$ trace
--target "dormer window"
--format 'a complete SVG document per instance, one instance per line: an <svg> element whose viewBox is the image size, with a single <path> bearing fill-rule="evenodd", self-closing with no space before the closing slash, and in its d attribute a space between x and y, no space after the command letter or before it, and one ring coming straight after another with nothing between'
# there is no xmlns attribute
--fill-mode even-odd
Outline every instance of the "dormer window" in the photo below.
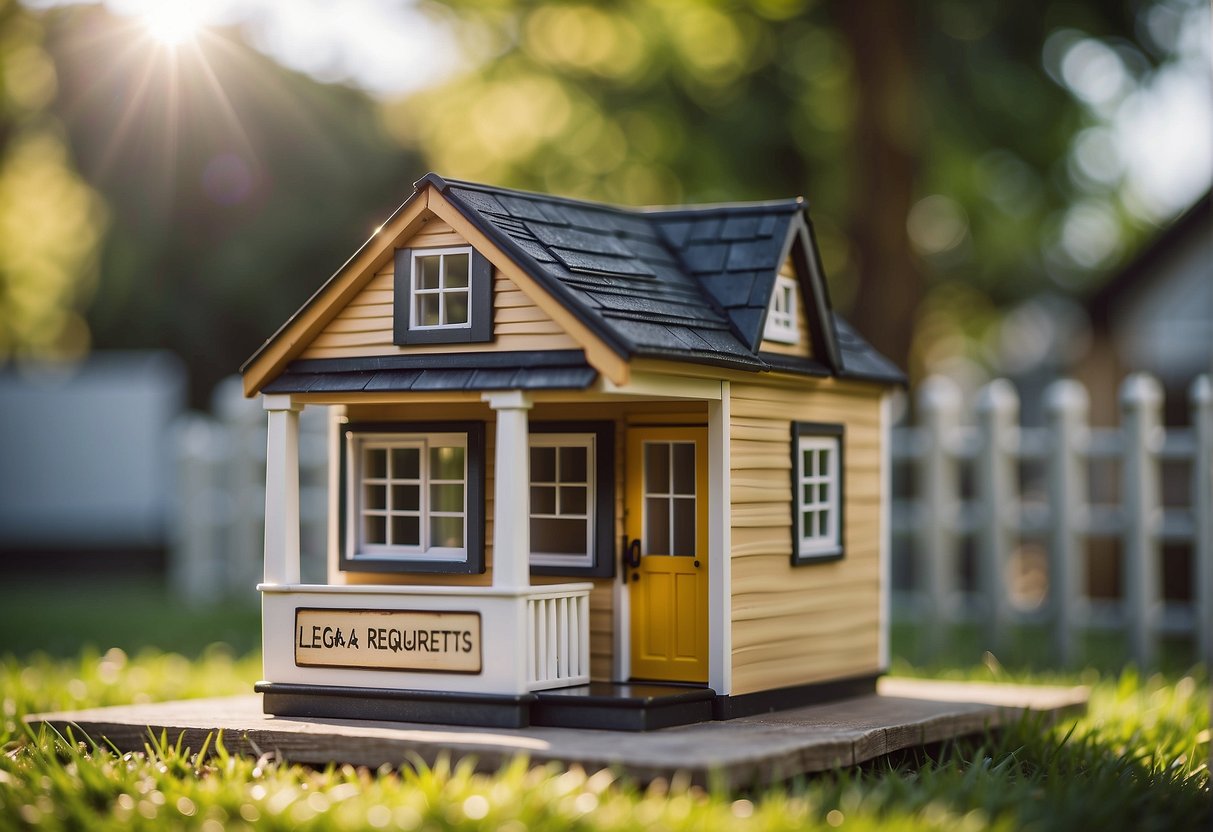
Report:
<svg viewBox="0 0 1213 832"><path fill-rule="evenodd" d="M412 267L413 283L411 290L413 308L410 323L410 330L445 328L466 328L470 325L469 308L471 248L465 247L454 249L432 250L414 250Z"/></svg>
<svg viewBox="0 0 1213 832"><path fill-rule="evenodd" d="M799 343L798 311L796 281L783 275L777 276L767 316L763 338L775 342L793 345Z"/></svg>
<svg viewBox="0 0 1213 832"><path fill-rule="evenodd" d="M396 249L394 291L394 344L470 343L492 341L492 269L488 261L470 246L460 247Z"/></svg>

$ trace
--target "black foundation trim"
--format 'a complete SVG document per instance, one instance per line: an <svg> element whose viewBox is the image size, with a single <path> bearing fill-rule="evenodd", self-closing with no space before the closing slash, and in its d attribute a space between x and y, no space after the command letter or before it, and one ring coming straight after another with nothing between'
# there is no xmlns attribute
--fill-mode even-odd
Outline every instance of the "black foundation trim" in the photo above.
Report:
<svg viewBox="0 0 1213 832"><path fill-rule="evenodd" d="M254 688L263 695L263 712L282 717L359 719L502 728L540 726L625 731L650 731L669 727L750 716L873 694L880 672L842 679L735 696L719 695L709 688L641 683L614 684L594 682L587 685L515 695L500 695L260 682Z"/></svg>
<svg viewBox="0 0 1213 832"><path fill-rule="evenodd" d="M531 724L543 726L625 731L646 731L712 721L715 692L707 688L684 687L644 684L614 684L593 682L587 685L538 692L531 713Z"/></svg>
<svg viewBox="0 0 1213 832"><path fill-rule="evenodd" d="M364 719L503 728L520 728L529 726L531 708L536 699L535 694L505 695L312 685L261 681L254 686L255 691L263 694L263 711L268 714L287 717Z"/></svg>
<svg viewBox="0 0 1213 832"><path fill-rule="evenodd" d="M713 719L725 720L824 703L841 699L873 694L876 689L876 681L882 673L874 673L819 683L788 687L734 696L726 695L716 695L713 710Z"/></svg>

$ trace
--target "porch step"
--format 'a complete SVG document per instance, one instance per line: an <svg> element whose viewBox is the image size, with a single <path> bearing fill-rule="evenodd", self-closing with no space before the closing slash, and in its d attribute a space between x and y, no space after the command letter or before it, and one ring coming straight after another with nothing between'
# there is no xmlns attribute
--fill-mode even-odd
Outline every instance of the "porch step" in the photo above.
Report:
<svg viewBox="0 0 1213 832"><path fill-rule="evenodd" d="M646 731L713 720L715 692L706 687L643 683L622 683L592 682L586 685L534 692L535 700L530 707L531 725L571 728L583 728L630 731Z"/></svg>

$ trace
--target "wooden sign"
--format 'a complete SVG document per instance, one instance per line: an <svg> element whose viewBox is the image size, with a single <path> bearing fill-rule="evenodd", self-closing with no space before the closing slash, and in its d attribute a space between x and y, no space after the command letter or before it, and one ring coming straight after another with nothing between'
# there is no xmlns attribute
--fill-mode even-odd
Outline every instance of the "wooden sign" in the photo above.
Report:
<svg viewBox="0 0 1213 832"><path fill-rule="evenodd" d="M376 610L297 608L295 619L295 662L297 666L335 667L477 674L481 672L481 614L474 612L439 612L412 610Z"/></svg>

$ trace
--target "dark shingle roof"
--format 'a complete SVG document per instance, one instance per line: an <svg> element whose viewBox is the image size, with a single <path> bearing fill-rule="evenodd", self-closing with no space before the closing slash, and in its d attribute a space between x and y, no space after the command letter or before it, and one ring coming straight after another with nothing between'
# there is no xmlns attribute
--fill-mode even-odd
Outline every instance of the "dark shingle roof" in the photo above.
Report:
<svg viewBox="0 0 1213 832"><path fill-rule="evenodd" d="M813 246L803 200L674 208L633 209L446 179L430 173L414 184L418 194L428 185L440 190L454 207L610 347L624 357L668 358L755 371L790 369L814 375L829 374L881 382L904 383L904 375L831 312L816 255L812 254L805 301L820 361L786 360L758 352L767 308L778 271L799 235L801 253ZM574 389L587 387L597 377L582 357L574 366L544 366L527 375L526 353L511 367L423 366L418 357L399 358L409 366L378 366L379 359L356 359L357 366L313 366L317 362L295 361L264 392L379 390L383 383L414 390L437 382L454 389L549 388L554 384ZM317 301L323 289L305 307Z"/></svg>
<svg viewBox="0 0 1213 832"><path fill-rule="evenodd" d="M443 390L483 391L517 389L530 390L557 389L586 389L597 379L598 374L587 362L581 350L524 352L457 353L417 356L388 356L351 359L321 359L297 360L263 389L264 393L370 392L374 391Z"/></svg>
<svg viewBox="0 0 1213 832"><path fill-rule="evenodd" d="M833 317L837 337L837 341L843 365L841 376L879 381L894 381L904 384L905 376L896 365L864 340L853 327L835 313Z"/></svg>
<svg viewBox="0 0 1213 832"><path fill-rule="evenodd" d="M755 370L772 369L766 357L758 355L767 308L778 270L791 249L794 232L804 228L804 200L673 208L631 209L441 178L431 173L416 185L433 184L476 225L523 265L599 336L626 355L674 358ZM847 347L839 346L839 376L902 383L905 376L846 326ZM804 366L805 371L819 373L824 368ZM822 321L837 320L827 312Z"/></svg>
<svg viewBox="0 0 1213 832"><path fill-rule="evenodd" d="M765 365L733 329L728 314L707 295L645 212L448 180L443 193L506 250L523 253L536 267L529 270L593 329L626 354L683 359L762 370Z"/></svg>
<svg viewBox="0 0 1213 832"><path fill-rule="evenodd" d="M751 351L756 351L761 340L765 313L777 272L788 254L789 228L803 204L800 199L783 202L701 207L692 209L655 210L648 215L670 246L678 252L685 267L729 318L735 331Z"/></svg>

